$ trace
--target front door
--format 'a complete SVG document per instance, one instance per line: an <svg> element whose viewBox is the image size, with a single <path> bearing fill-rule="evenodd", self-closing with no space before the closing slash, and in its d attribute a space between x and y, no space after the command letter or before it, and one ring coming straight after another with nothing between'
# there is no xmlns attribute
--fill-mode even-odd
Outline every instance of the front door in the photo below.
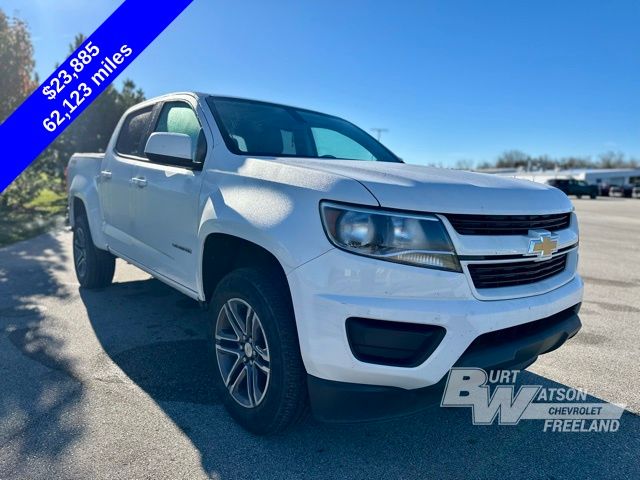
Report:
<svg viewBox="0 0 640 480"><path fill-rule="evenodd" d="M195 169L162 164L150 161L139 164L134 179L134 186L137 210L134 234L142 249L141 263L153 270L193 291L197 291L197 282L196 278L198 250L199 196L202 176L202 172ZM154 132L166 132L187 134L192 138L193 148L193 157L206 154L206 144L200 123L192 106L184 101L172 101L164 103L156 121Z"/></svg>

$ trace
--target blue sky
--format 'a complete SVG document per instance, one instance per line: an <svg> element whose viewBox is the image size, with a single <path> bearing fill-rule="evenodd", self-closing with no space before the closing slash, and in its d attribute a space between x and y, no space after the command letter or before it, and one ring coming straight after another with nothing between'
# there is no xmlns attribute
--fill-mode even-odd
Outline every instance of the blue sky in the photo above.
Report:
<svg viewBox="0 0 640 480"><path fill-rule="evenodd" d="M149 97L176 90L195 90L269 100L311 108L345 117L363 128L388 127L381 140L408 162L450 165L461 159L476 161L492 160L504 150L519 149L532 154L593 156L612 149L640 158L640 2L630 1L408 1L325 0L319 1L197 0L122 74L138 83ZM120 4L118 0L0 0L0 9L27 20L33 36L39 77L46 78L67 53L68 45L77 32L89 34Z"/></svg>

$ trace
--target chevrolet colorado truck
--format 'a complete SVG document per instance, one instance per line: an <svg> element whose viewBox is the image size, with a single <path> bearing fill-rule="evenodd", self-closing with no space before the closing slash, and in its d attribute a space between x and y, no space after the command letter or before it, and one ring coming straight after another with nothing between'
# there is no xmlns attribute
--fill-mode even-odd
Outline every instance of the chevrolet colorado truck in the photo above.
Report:
<svg viewBox="0 0 640 480"><path fill-rule="evenodd" d="M81 288L105 287L112 282L117 256L208 307L210 358L217 389L229 413L246 429L262 434L280 431L300 420L309 409L324 421L362 421L411 413L433 404L452 366L471 366L489 369L523 369L577 333L584 285L577 273L579 232L576 216L566 195L556 188L524 180L406 164L367 133L343 119L305 109L251 100L194 93L176 93L149 100L125 112L104 154L73 154L68 166L69 202L75 268Z"/></svg>

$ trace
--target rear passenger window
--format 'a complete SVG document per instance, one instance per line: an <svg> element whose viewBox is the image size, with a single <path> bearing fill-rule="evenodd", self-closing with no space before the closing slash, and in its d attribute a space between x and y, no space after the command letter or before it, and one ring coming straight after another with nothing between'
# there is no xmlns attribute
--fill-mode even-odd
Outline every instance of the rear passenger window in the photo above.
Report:
<svg viewBox="0 0 640 480"><path fill-rule="evenodd" d="M153 106L132 112L127 118L126 118L120 131L116 145L116 151L121 154L126 155L130 155L140 157L146 157L144 153L144 147L146 142L149 124L151 118Z"/></svg>
<svg viewBox="0 0 640 480"><path fill-rule="evenodd" d="M192 140L192 153L196 159L203 161L206 150L206 142L202 128L196 114L189 104L182 102L168 102L162 109L156 125L155 132L181 133L190 136Z"/></svg>

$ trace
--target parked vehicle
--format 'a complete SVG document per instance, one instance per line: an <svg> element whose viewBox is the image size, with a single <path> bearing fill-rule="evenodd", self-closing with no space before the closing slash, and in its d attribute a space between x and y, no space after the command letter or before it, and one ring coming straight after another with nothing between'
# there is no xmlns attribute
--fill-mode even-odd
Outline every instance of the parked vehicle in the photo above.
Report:
<svg viewBox="0 0 640 480"><path fill-rule="evenodd" d="M540 355L556 349L579 331L583 283L577 272L579 234L576 215L567 196L555 188L523 180L406 164L363 130L340 118L299 108L249 100L183 92L146 101L125 112L104 154L74 154L69 163L69 201L74 237L74 264L82 288L106 287L112 280L117 255L206 306L211 323L209 343L216 385L229 413L244 427L259 434L280 431L303 417L309 403L314 414L322 420L351 421L405 414L435 402L452 366L475 366L487 369L528 367Z"/></svg>
<svg viewBox="0 0 640 480"><path fill-rule="evenodd" d="M625 184L622 186L623 192L623 196L627 198L631 198L633 195L633 190L636 185L634 184Z"/></svg>
<svg viewBox="0 0 640 480"><path fill-rule="evenodd" d="M609 191L611 187L611 185L607 183L601 183L599 184L598 185L598 195L601 196L609 196Z"/></svg>
<svg viewBox="0 0 640 480"><path fill-rule="evenodd" d="M633 187L632 192L632 197L635 198L640 198L640 185L637 185Z"/></svg>
<svg viewBox="0 0 640 480"><path fill-rule="evenodd" d="M612 185L609 189L609 196L612 197L619 197L617 198L625 197L625 190L624 186L616 185Z"/></svg>
<svg viewBox="0 0 640 480"><path fill-rule="evenodd" d="M639 186L635 184L625 184L623 185L612 185L609 191L609 195L613 197L621 197L632 198L634 195L634 189Z"/></svg>
<svg viewBox="0 0 640 480"><path fill-rule="evenodd" d="M583 195L588 196L592 199L597 198L599 192L597 185L589 185L585 180L565 179L550 179L546 183L561 190L567 195L574 195L580 199Z"/></svg>

